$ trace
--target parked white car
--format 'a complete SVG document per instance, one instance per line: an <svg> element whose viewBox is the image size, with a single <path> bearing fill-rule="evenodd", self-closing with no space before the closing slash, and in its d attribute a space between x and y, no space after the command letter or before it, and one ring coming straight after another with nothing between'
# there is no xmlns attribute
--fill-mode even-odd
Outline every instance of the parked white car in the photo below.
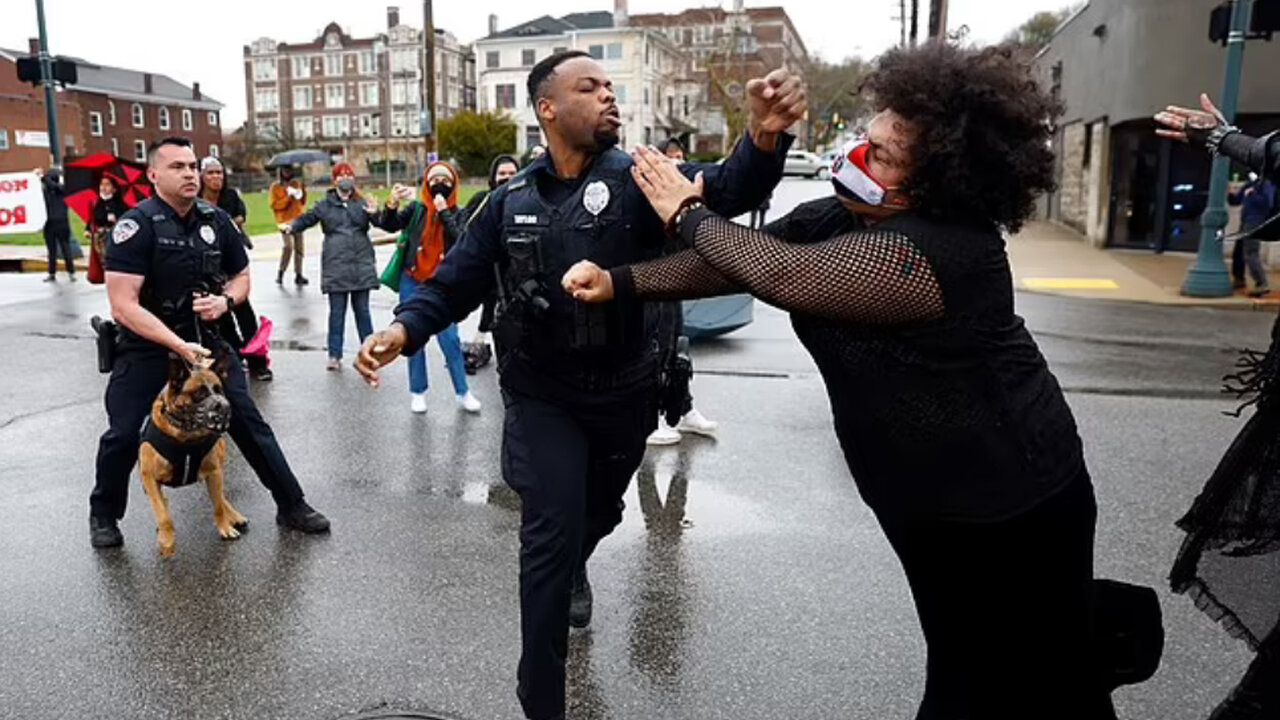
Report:
<svg viewBox="0 0 1280 720"><path fill-rule="evenodd" d="M784 167L784 175L795 175L821 179L829 178L831 170L831 163L811 152L797 150L793 150L788 152Z"/></svg>

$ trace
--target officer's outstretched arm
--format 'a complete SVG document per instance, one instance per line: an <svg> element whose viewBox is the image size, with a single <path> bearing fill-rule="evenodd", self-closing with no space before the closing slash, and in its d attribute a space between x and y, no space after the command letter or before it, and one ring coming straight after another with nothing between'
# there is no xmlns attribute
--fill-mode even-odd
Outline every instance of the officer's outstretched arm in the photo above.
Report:
<svg viewBox="0 0 1280 720"><path fill-rule="evenodd" d="M107 271L104 276L113 320L140 337L177 353L190 363L208 355L208 351L197 344L184 341L155 315L140 304L140 295L145 276L127 273Z"/></svg>

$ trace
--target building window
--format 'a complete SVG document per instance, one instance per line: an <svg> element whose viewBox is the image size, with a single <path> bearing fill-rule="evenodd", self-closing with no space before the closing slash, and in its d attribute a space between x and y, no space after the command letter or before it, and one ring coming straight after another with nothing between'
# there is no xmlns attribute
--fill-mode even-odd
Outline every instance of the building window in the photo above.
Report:
<svg viewBox="0 0 1280 720"><path fill-rule="evenodd" d="M210 127L218 127L218 114L213 111L209 111L207 117L208 123Z"/></svg>
<svg viewBox="0 0 1280 720"><path fill-rule="evenodd" d="M647 107L650 103L650 93L649 88L643 88L643 104Z"/></svg>
<svg viewBox="0 0 1280 720"><path fill-rule="evenodd" d="M0 150L8 150L10 146L9 145L9 139L8 130L0 127Z"/></svg>
<svg viewBox="0 0 1280 720"><path fill-rule="evenodd" d="M110 141L111 147L111 151L112 155L118 157L119 155L119 144L118 139L112 138Z"/></svg>
<svg viewBox="0 0 1280 720"><path fill-rule="evenodd" d="M538 125L530 125L526 127L526 137L525 144L526 150L542 143L541 129Z"/></svg>
<svg viewBox="0 0 1280 720"><path fill-rule="evenodd" d="M335 53L325 54L325 66L324 75L331 77L337 77L343 75L342 55Z"/></svg>
<svg viewBox="0 0 1280 720"><path fill-rule="evenodd" d="M363 137L377 137L379 133L380 115L372 115L367 113L360 115L360 135Z"/></svg>
<svg viewBox="0 0 1280 720"><path fill-rule="evenodd" d="M143 128L145 125L145 119L142 105L138 103L133 103L131 107L132 123L133 127L138 128Z"/></svg>
<svg viewBox="0 0 1280 720"><path fill-rule="evenodd" d="M651 62L651 46L646 42L644 46L644 61L645 65L649 65Z"/></svg>
<svg viewBox="0 0 1280 720"><path fill-rule="evenodd" d="M220 157L219 152L220 154L219 148L217 144L210 144L209 149L209 156L216 158Z"/></svg>
<svg viewBox="0 0 1280 720"><path fill-rule="evenodd" d="M265 120L259 124L258 131L258 136L274 140L280 138L280 130L278 121L274 120Z"/></svg>
<svg viewBox="0 0 1280 720"><path fill-rule="evenodd" d="M113 101L108 101L108 121L111 126L115 126L117 121L116 114L116 108Z"/></svg>
<svg viewBox="0 0 1280 720"><path fill-rule="evenodd" d="M89 112L89 124L91 136L102 136L103 130L102 114L99 112Z"/></svg>
<svg viewBox="0 0 1280 720"><path fill-rule="evenodd" d="M293 108L301 110L308 110L312 108L313 100L312 86L294 87Z"/></svg>
<svg viewBox="0 0 1280 720"><path fill-rule="evenodd" d="M644 127L644 145L651 145L652 141L652 127Z"/></svg>
<svg viewBox="0 0 1280 720"><path fill-rule="evenodd" d="M169 130L171 125L169 111L167 107L160 107L158 111L158 116L159 118L158 122L160 130Z"/></svg>
<svg viewBox="0 0 1280 720"><path fill-rule="evenodd" d="M500 84L495 86L496 98L496 109L515 109L515 84Z"/></svg>
<svg viewBox="0 0 1280 720"><path fill-rule="evenodd" d="M349 133L349 117L345 116L325 116L322 121L322 129L324 137L337 138L341 138L346 137Z"/></svg>
<svg viewBox="0 0 1280 720"><path fill-rule="evenodd" d="M559 54L568 51L568 46L558 46L553 49L553 54Z"/></svg>
<svg viewBox="0 0 1280 720"><path fill-rule="evenodd" d="M375 82L361 82L359 96L361 107L377 107L380 101L379 94L379 83Z"/></svg>
<svg viewBox="0 0 1280 720"><path fill-rule="evenodd" d="M417 105L419 102L420 90L419 83L415 80L396 80L392 82L391 91L391 103L394 105Z"/></svg>
<svg viewBox="0 0 1280 720"><path fill-rule="evenodd" d="M253 62L254 81L274 81L277 77L277 62L273 59L255 59Z"/></svg>
<svg viewBox="0 0 1280 720"><path fill-rule="evenodd" d="M500 53L497 51L490 51L486 53L486 68L489 69L500 68Z"/></svg>
<svg viewBox="0 0 1280 720"><path fill-rule="evenodd" d="M397 136L404 136L409 134L410 120L410 113L398 111L392 114L392 135Z"/></svg>
<svg viewBox="0 0 1280 720"><path fill-rule="evenodd" d="M522 56L522 66L530 67L536 64L536 51L531 49L522 50L521 58Z"/></svg>
<svg viewBox="0 0 1280 720"><path fill-rule="evenodd" d="M346 53L343 55L344 61L344 74L353 73L357 71L358 62L357 61L357 53Z"/></svg>
<svg viewBox="0 0 1280 720"><path fill-rule="evenodd" d="M616 101L620 105L625 105L628 101L628 93L626 85L615 85L613 89Z"/></svg>
<svg viewBox="0 0 1280 720"><path fill-rule="evenodd" d="M416 71L418 68L418 50L415 48L411 49L397 49L392 52L392 66L391 68L393 72L403 72Z"/></svg>
<svg viewBox="0 0 1280 720"><path fill-rule="evenodd" d="M610 60L621 60L623 53L623 47L622 43L611 43L605 46L605 59Z"/></svg>
<svg viewBox="0 0 1280 720"><path fill-rule="evenodd" d="M311 140L314 136L314 124L310 117L294 118L294 135L297 140Z"/></svg>
<svg viewBox="0 0 1280 720"><path fill-rule="evenodd" d="M689 114L689 97L686 95L682 96L683 106L683 116L688 118Z"/></svg>
<svg viewBox="0 0 1280 720"><path fill-rule="evenodd" d="M301 78L309 78L311 74L310 58L307 56L297 56L292 58L292 77L296 79Z"/></svg>
<svg viewBox="0 0 1280 720"><path fill-rule="evenodd" d="M254 90L254 108L255 112L273 112L279 109L279 94L277 88L260 88ZM211 125L216 125L216 113L210 113Z"/></svg>
<svg viewBox="0 0 1280 720"><path fill-rule="evenodd" d="M193 115L190 109L184 109L181 110L182 129L185 131L193 131Z"/></svg>
<svg viewBox="0 0 1280 720"><path fill-rule="evenodd" d="M344 99L344 86L340 84L330 84L325 87L325 108L341 108L345 106Z"/></svg>
<svg viewBox="0 0 1280 720"><path fill-rule="evenodd" d="M64 147L67 155L75 155L75 137L72 135L64 135Z"/></svg>
<svg viewBox="0 0 1280 720"><path fill-rule="evenodd" d="M359 72L366 75L377 74L376 56L372 50L366 50L359 53Z"/></svg>
<svg viewBox="0 0 1280 720"><path fill-rule="evenodd" d="M588 48L588 52L591 58L598 60L604 60L604 45L590 45Z"/></svg>
<svg viewBox="0 0 1280 720"><path fill-rule="evenodd" d="M674 96L667 96L667 114L670 116L674 116Z"/></svg>
<svg viewBox="0 0 1280 720"><path fill-rule="evenodd" d="M147 146L144 140L134 140L134 158L136 162L145 163L147 159Z"/></svg>

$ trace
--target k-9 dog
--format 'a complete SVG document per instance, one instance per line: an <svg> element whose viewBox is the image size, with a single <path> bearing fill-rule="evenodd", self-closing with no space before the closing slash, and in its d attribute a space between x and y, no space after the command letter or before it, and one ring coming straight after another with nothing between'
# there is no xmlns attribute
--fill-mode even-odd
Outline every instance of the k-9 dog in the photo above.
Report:
<svg viewBox="0 0 1280 720"><path fill-rule="evenodd" d="M226 454L226 442L223 436L230 424L231 406L224 393L223 380L226 376L230 356L224 355L211 364L207 361L193 366L177 356L171 357L168 383L154 401L150 415L143 426L139 456L141 479L156 517L158 549L163 556L171 556L175 549L174 527L162 486L179 487L203 481L212 502L214 523L222 539L235 540L248 526L247 520L228 503L223 493L223 471Z"/></svg>

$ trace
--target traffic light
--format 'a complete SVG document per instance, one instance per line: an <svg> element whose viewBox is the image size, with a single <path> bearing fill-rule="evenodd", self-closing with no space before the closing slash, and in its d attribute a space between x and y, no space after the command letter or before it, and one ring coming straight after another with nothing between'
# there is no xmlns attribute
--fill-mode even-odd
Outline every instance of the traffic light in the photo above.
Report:
<svg viewBox="0 0 1280 720"><path fill-rule="evenodd" d="M1250 22L1248 38L1270 40L1274 32L1280 31L1280 0L1254 0ZM1211 11L1209 35L1211 41L1221 43L1225 45L1229 36L1233 4L1232 0L1225 0Z"/></svg>
<svg viewBox="0 0 1280 720"><path fill-rule="evenodd" d="M17 76L20 81L36 85L41 84L41 71L39 58L35 56L19 57L16 62L17 68ZM54 81L66 85L75 84L79 78L75 62L55 57L52 61L52 72Z"/></svg>

